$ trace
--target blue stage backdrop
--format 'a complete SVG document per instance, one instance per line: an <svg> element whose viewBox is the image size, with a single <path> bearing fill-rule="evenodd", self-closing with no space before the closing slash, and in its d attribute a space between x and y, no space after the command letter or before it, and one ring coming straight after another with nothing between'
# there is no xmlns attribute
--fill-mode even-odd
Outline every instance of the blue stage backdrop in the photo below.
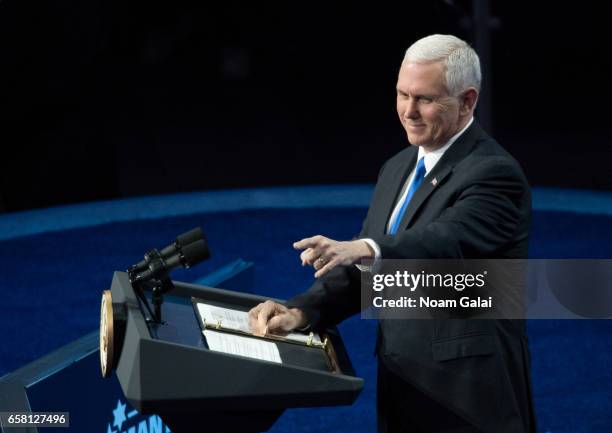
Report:
<svg viewBox="0 0 612 433"><path fill-rule="evenodd" d="M239 257L255 264L254 292L273 297L286 298L308 287L313 282L312 269L301 267L297 252L290 247L294 241L309 235L320 234L346 240L358 233L367 208L371 187L367 186L288 188L186 194L80 205L0 216L0 323L3 337L0 347L0 374L5 374L97 328L101 291L109 286L113 271L123 270L140 259L146 250L167 245L176 235L200 225L207 234L213 258L190 271L177 271L173 275L174 280L193 281ZM612 417L612 373L608 367L612 361L612 320L530 321L529 327L539 431L555 433L608 432ZM536 258L612 258L612 194L535 189L530 256ZM376 323L354 317L339 326L358 374L366 380L364 391L353 407L290 410L273 427L272 432L370 432L375 430L375 360L373 356Z"/></svg>

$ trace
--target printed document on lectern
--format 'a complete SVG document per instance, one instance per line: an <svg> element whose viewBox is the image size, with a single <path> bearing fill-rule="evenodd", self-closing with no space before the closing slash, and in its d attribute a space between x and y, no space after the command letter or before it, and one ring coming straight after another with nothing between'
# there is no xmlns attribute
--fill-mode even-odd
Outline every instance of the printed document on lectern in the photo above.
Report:
<svg viewBox="0 0 612 433"><path fill-rule="evenodd" d="M277 363L282 363L279 351L277 345L273 342L241 336L224 332L219 332L212 330L204 330L203 333L206 339L208 345L211 350L263 360L265 360Z"/></svg>
<svg viewBox="0 0 612 433"><path fill-rule="evenodd" d="M213 329L230 331L253 336L249 328L248 312L232 309L220 307L198 301L195 305L200 316L200 320L206 329ZM274 336L270 335L265 337L273 339L280 339L284 341L300 343L305 345L318 347L323 345L320 336L314 333L306 334L293 332L286 335L280 336Z"/></svg>

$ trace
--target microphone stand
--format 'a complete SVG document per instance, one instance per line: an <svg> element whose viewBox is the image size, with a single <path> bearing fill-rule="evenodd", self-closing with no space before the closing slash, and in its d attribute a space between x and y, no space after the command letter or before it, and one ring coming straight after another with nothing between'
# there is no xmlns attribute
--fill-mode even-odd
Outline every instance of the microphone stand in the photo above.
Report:
<svg viewBox="0 0 612 433"><path fill-rule="evenodd" d="M154 249L146 253L142 261L130 267L127 272L132 286L151 317L146 317L147 323L163 324L161 308L164 294L175 288L169 276L172 269L181 266L187 269L211 256L205 239L201 229L197 228L178 236L175 242L161 251ZM152 291L152 300L154 311L152 311L148 300L144 293L144 288Z"/></svg>
<svg viewBox="0 0 612 433"><path fill-rule="evenodd" d="M146 317L146 321L149 323L163 324L161 307L163 303L163 295L175 287L169 277L168 269L161 256L150 256L150 260L149 269L156 277L144 280L138 280L134 274L128 272L134 288L149 313L150 317ZM144 289L150 290L152 294L151 300L154 308L154 312L152 311L149 303L144 293Z"/></svg>

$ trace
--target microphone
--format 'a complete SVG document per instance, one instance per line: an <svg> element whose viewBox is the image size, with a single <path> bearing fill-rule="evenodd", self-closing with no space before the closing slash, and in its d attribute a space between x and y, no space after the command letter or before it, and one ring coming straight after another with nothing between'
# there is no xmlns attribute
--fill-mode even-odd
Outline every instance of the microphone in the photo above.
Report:
<svg viewBox="0 0 612 433"><path fill-rule="evenodd" d="M150 262L156 258L166 259L177 253L183 247L204 238L204 235L201 228L197 227L189 231L178 236L174 242L160 251L154 249L148 252L144 255L144 259L129 268L128 273L134 273L143 271L148 267Z"/></svg>
<svg viewBox="0 0 612 433"><path fill-rule="evenodd" d="M202 238L183 247L180 255L181 259L181 263L183 267L187 269L209 258L210 258L210 253L206 239Z"/></svg>
<svg viewBox="0 0 612 433"><path fill-rule="evenodd" d="M152 279L157 279L164 278L174 269L181 266L185 268L189 268L210 257L210 253L206 239L200 227L178 236L175 242L159 251L155 249L147 253L142 261L131 267L128 271L131 283L136 283Z"/></svg>

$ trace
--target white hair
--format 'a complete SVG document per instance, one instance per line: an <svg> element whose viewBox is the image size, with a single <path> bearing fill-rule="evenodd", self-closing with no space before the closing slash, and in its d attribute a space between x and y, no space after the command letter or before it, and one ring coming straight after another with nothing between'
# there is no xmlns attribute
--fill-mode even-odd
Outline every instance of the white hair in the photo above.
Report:
<svg viewBox="0 0 612 433"><path fill-rule="evenodd" d="M470 87L473 87L480 91L481 79L481 73L479 57L473 49L464 41L452 35L445 35L435 34L423 38L413 43L407 50L404 57L404 62L408 61L416 63L427 63L441 61L445 68L445 76L447 89L451 95L456 96Z"/></svg>

